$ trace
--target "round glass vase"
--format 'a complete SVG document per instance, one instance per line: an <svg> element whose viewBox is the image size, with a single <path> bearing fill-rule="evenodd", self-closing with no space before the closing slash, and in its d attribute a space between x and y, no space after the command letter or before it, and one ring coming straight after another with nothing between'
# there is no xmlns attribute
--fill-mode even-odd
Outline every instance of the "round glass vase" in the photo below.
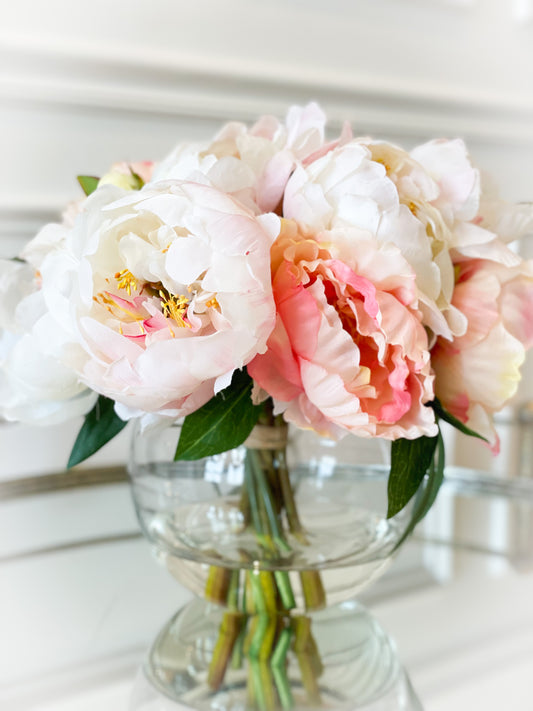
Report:
<svg viewBox="0 0 533 711"><path fill-rule="evenodd" d="M135 508L143 532L168 570L196 595L221 605L235 606L235 601L247 598L248 612L256 610L254 586L260 572L268 595L269 579L273 578L272 607L286 609L305 613L351 599L386 570L410 521L410 505L390 520L386 518L389 464L385 463L387 443L350 437L337 443L307 432L279 427L256 427L244 445L217 455L194 461L173 461L181 428L177 425L133 433L129 469Z"/></svg>
<svg viewBox="0 0 533 711"><path fill-rule="evenodd" d="M396 657L394 645L365 609L350 599L386 569L410 522L410 507L391 519L386 518L388 471L381 441L348 439L339 444L299 431L290 432L278 422L276 426L256 426L244 445L218 455L194 461L173 461L181 428L177 426L134 432L130 464L133 498L142 529L167 569L197 596L164 626L150 650L146 672L153 686L181 706L207 711L270 711L303 708L363 708L374 711L419 709L417 700Z"/></svg>

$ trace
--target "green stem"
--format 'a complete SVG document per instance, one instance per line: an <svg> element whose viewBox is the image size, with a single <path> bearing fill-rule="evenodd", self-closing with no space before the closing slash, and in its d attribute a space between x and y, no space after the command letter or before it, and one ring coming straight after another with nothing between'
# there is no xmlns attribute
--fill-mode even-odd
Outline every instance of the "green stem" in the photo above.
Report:
<svg viewBox="0 0 533 711"><path fill-rule="evenodd" d="M269 488L264 472L261 467L261 463L257 450L250 450L250 456L256 478L257 492L263 505L268 525L278 549L283 553L291 553L291 548L284 538L276 512L271 490Z"/></svg>
<svg viewBox="0 0 533 711"><path fill-rule="evenodd" d="M285 610L290 610L296 608L296 603L290 579L289 573L286 571L276 570L274 573L283 606L284 606Z"/></svg>
<svg viewBox="0 0 533 711"><path fill-rule="evenodd" d="M255 605L252 581L253 572L249 570L245 570L245 582L243 594L243 609L246 614L252 615L257 612Z"/></svg>
<svg viewBox="0 0 533 711"><path fill-rule="evenodd" d="M256 477L255 482L258 488L253 494L263 503L269 527L278 550L283 553L290 553L291 549L283 536L276 513L271 493L256 450L252 450L250 454L252 467ZM306 609L311 610L319 609L325 606L326 596L319 571L310 571L300 572L302 588ZM301 541L307 542L297 513L296 506L287 469L283 474L283 466L279 472L281 479L282 490L284 494L284 504L288 507L287 512L290 528L294 527ZM296 605L287 571L276 571L277 580L284 606L288 609L293 609ZM291 512L289 519L289 508Z"/></svg>
<svg viewBox="0 0 533 711"><path fill-rule="evenodd" d="M282 708L286 711L290 711L294 707L294 702L286 669L286 661L292 638L292 630L289 628L284 628L280 634L272 655L270 664L276 687Z"/></svg>
<svg viewBox="0 0 533 711"><path fill-rule="evenodd" d="M231 609L237 611L239 608L239 596L240 570L236 569L231 571L230 579L229 584L227 595L227 606Z"/></svg>
<svg viewBox="0 0 533 711"><path fill-rule="evenodd" d="M257 451L261 462L261 469L266 476L276 504L276 509L279 502L279 485L277 479L277 474L274 453L275 450L267 450L262 449L253 451ZM278 509L278 516L280 512Z"/></svg>
<svg viewBox="0 0 533 711"><path fill-rule="evenodd" d="M249 500L253 526L260 543L272 551L274 548L270 533L266 512L261 505L260 499L256 488L255 473L249 450L247 453L245 461L245 483Z"/></svg>
<svg viewBox="0 0 533 711"><path fill-rule="evenodd" d="M204 594L205 598L214 603L224 605L226 604L232 575L232 571L226 568L215 566L210 566Z"/></svg>
<svg viewBox="0 0 533 711"><path fill-rule="evenodd" d="M249 653L250 658L259 660L263 662L268 660L272 653L277 627L277 618L266 614L259 614L256 626L250 646Z"/></svg>
<svg viewBox="0 0 533 711"><path fill-rule="evenodd" d="M273 553L276 547L283 552L291 552L290 547L283 537L275 511L270 490L263 471L257 450L248 450L245 469L246 484L249 494L250 508L255 530L259 538L267 548L268 552ZM274 574L283 606L287 610L295 608L296 604L288 571L275 571Z"/></svg>
<svg viewBox="0 0 533 711"><path fill-rule="evenodd" d="M241 631L243 619L242 615L230 612L224 614L208 671L207 683L212 690L218 690L222 685L228 664L232 654L235 643Z"/></svg>
<svg viewBox="0 0 533 711"><path fill-rule="evenodd" d="M251 696L260 711L273 711L276 707L276 702L273 684L269 668L267 664L256 659L250 659L249 663L251 674L251 680L253 687Z"/></svg>
<svg viewBox="0 0 533 711"><path fill-rule="evenodd" d="M261 570L258 574L264 597L266 611L269 615L274 616L279 612L278 597L277 579L271 571L267 571Z"/></svg>
<svg viewBox="0 0 533 711"><path fill-rule="evenodd" d="M243 648L244 640L246 633L246 620L247 619L243 618L243 622L237 639L233 648L231 659L231 668L236 670L242 668L243 660Z"/></svg>
<svg viewBox="0 0 533 711"><path fill-rule="evenodd" d="M267 611L267 605L262 585L257 571L249 571L249 578L252 595L254 613L261 615L265 614Z"/></svg>
<svg viewBox="0 0 533 711"><path fill-rule="evenodd" d="M283 500L283 504L287 515L287 519L291 533L304 545L308 544L299 516L297 509L286 460L285 452L281 451L278 454L278 476Z"/></svg>
<svg viewBox="0 0 533 711"><path fill-rule="evenodd" d="M324 589L320 572L316 570L306 570L300 572L300 577L305 605L306 610L315 610L322 609L326 604L326 593Z"/></svg>
<svg viewBox="0 0 533 711"><path fill-rule="evenodd" d="M313 705L317 705L321 703L320 690L317 681L323 670L316 643L311 632L311 621L309 617L298 616L293 619L294 635L294 643L293 647L299 664L302 683L306 691L309 700Z"/></svg>

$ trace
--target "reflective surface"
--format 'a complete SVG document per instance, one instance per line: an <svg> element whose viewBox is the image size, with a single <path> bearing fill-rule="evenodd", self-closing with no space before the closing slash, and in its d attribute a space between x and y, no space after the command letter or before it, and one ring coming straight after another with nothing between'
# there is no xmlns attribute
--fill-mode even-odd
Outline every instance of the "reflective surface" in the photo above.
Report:
<svg viewBox="0 0 533 711"><path fill-rule="evenodd" d="M156 564L143 537L135 528L128 485L114 484L0 501L2 548L0 600L0 708L21 711L126 711L129 707L157 711L180 708L148 682L141 671L157 633L191 596L163 567ZM364 592L364 601L381 628L395 641L400 663L405 667L425 711L494 711L530 709L533 660L533 571L532 518L533 482L526 480L483 479L469 471L463 486L452 471L435 508L381 580Z"/></svg>

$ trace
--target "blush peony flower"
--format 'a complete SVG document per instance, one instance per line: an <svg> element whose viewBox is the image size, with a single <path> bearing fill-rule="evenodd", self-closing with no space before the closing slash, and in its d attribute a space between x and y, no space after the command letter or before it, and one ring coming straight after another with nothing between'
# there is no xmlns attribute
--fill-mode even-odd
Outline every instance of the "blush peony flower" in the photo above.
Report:
<svg viewBox="0 0 533 711"><path fill-rule="evenodd" d="M278 411L283 411L285 419L303 428L311 428L324 435L339 437L349 432L368 437L378 436L389 439L437 434L433 410L424 404L433 399L433 379L429 361L428 340L417 305L414 272L396 247L390 244L379 246L372 239L356 234L353 228L325 230L315 235L303 233L294 222L284 221L281 233L272 249L273 290L277 311L276 325L269 339L267 353L257 356L248 366L248 371L260 388L273 397Z"/></svg>
<svg viewBox="0 0 533 711"><path fill-rule="evenodd" d="M23 422L27 424L56 424L87 413L96 401L96 395L80 382L76 374L62 364L51 350L47 336L51 323L34 271L29 265L0 259L0 415L8 420Z"/></svg>
<svg viewBox="0 0 533 711"><path fill-rule="evenodd" d="M348 227L352 229L355 239L371 239L378 245L392 244L399 248L415 273L418 297L425 324L435 333L451 338L453 333L464 331L465 323L450 304L453 287L453 267L449 252L450 247L445 226L438 210L431 206L431 202L438 194L438 185L406 152L389 144L357 140L338 147L306 166L298 166L288 182L284 197L283 216L296 220L305 229L314 232ZM428 206L429 216L420 220L418 210L420 205Z"/></svg>
<svg viewBox="0 0 533 711"><path fill-rule="evenodd" d="M296 164L311 160L351 137L351 130L346 125L340 138L330 143L324 141L325 114L314 102L304 107L293 106L289 111L285 123L280 123L274 116L263 116L250 128L241 123L233 122L224 126L211 143L205 144L181 143L155 170L152 180L183 179L209 184L233 196L256 213L275 211L282 200L285 185Z"/></svg>
<svg viewBox="0 0 533 711"><path fill-rule="evenodd" d="M313 162L297 166L287 185L283 208L284 216L297 220L304 228L313 231L346 226L356 228L361 236L371 237L378 244L394 243L415 271L418 296L424 324L433 335L451 339L466 333L467 319L453 304L454 263L459 257L493 259L512 267L516 257L489 227L494 224L493 216L484 222L479 213L482 198L479 172L473 167L463 141L432 141L416 148L410 153L387 142L358 139L339 146Z"/></svg>
<svg viewBox="0 0 533 711"><path fill-rule="evenodd" d="M53 249L41 263L44 296L52 317L67 328L73 348L63 358L90 388L117 401L117 413L124 419L147 412L176 418L197 409L230 382L233 371L246 365L257 353L263 351L274 324L275 314L270 281L270 247L279 230L279 218L272 214L256 217L230 197L206 185L172 181L146 185L141 191L124 191L112 185L103 185L89 197L62 249Z"/></svg>
<svg viewBox="0 0 533 711"><path fill-rule="evenodd" d="M467 333L449 342L440 337L432 351L432 364L436 375L435 384L436 394L449 411L472 429L487 438L496 453L498 449L498 438L492 422L492 414L502 408L516 392L520 376L519 369L525 358L525 350L533 345L533 262L523 262L512 268L487 260L464 260L457 265L457 281L452 302L468 319Z"/></svg>

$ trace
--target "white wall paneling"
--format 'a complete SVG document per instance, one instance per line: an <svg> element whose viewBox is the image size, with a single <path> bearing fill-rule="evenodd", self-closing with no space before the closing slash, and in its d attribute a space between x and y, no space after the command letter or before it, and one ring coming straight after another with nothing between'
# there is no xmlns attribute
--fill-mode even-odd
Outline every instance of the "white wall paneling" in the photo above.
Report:
<svg viewBox="0 0 533 711"><path fill-rule="evenodd" d="M80 2L22 0L5 6L0 37L0 135L4 136L3 162L9 169L0 172L0 249L5 256L13 254L46 221L58 215L65 203L79 194L73 177L80 173L102 173L113 160L162 157L179 139L209 137L223 120L232 119L252 120L263 112L283 115L290 104L318 98L327 110L333 132L348 117L358 133L371 133L410 143L438 135L467 137L476 160L501 176L504 192L514 199L527 199L533 190L531 172L533 149L533 45L530 27L513 22L511 9L497 0L487 0L460 7L452 3L415 0L360 0L355 3L344 0L258 3L245 0L200 0L190 3L162 0L134 6L95 0L89 5Z"/></svg>

